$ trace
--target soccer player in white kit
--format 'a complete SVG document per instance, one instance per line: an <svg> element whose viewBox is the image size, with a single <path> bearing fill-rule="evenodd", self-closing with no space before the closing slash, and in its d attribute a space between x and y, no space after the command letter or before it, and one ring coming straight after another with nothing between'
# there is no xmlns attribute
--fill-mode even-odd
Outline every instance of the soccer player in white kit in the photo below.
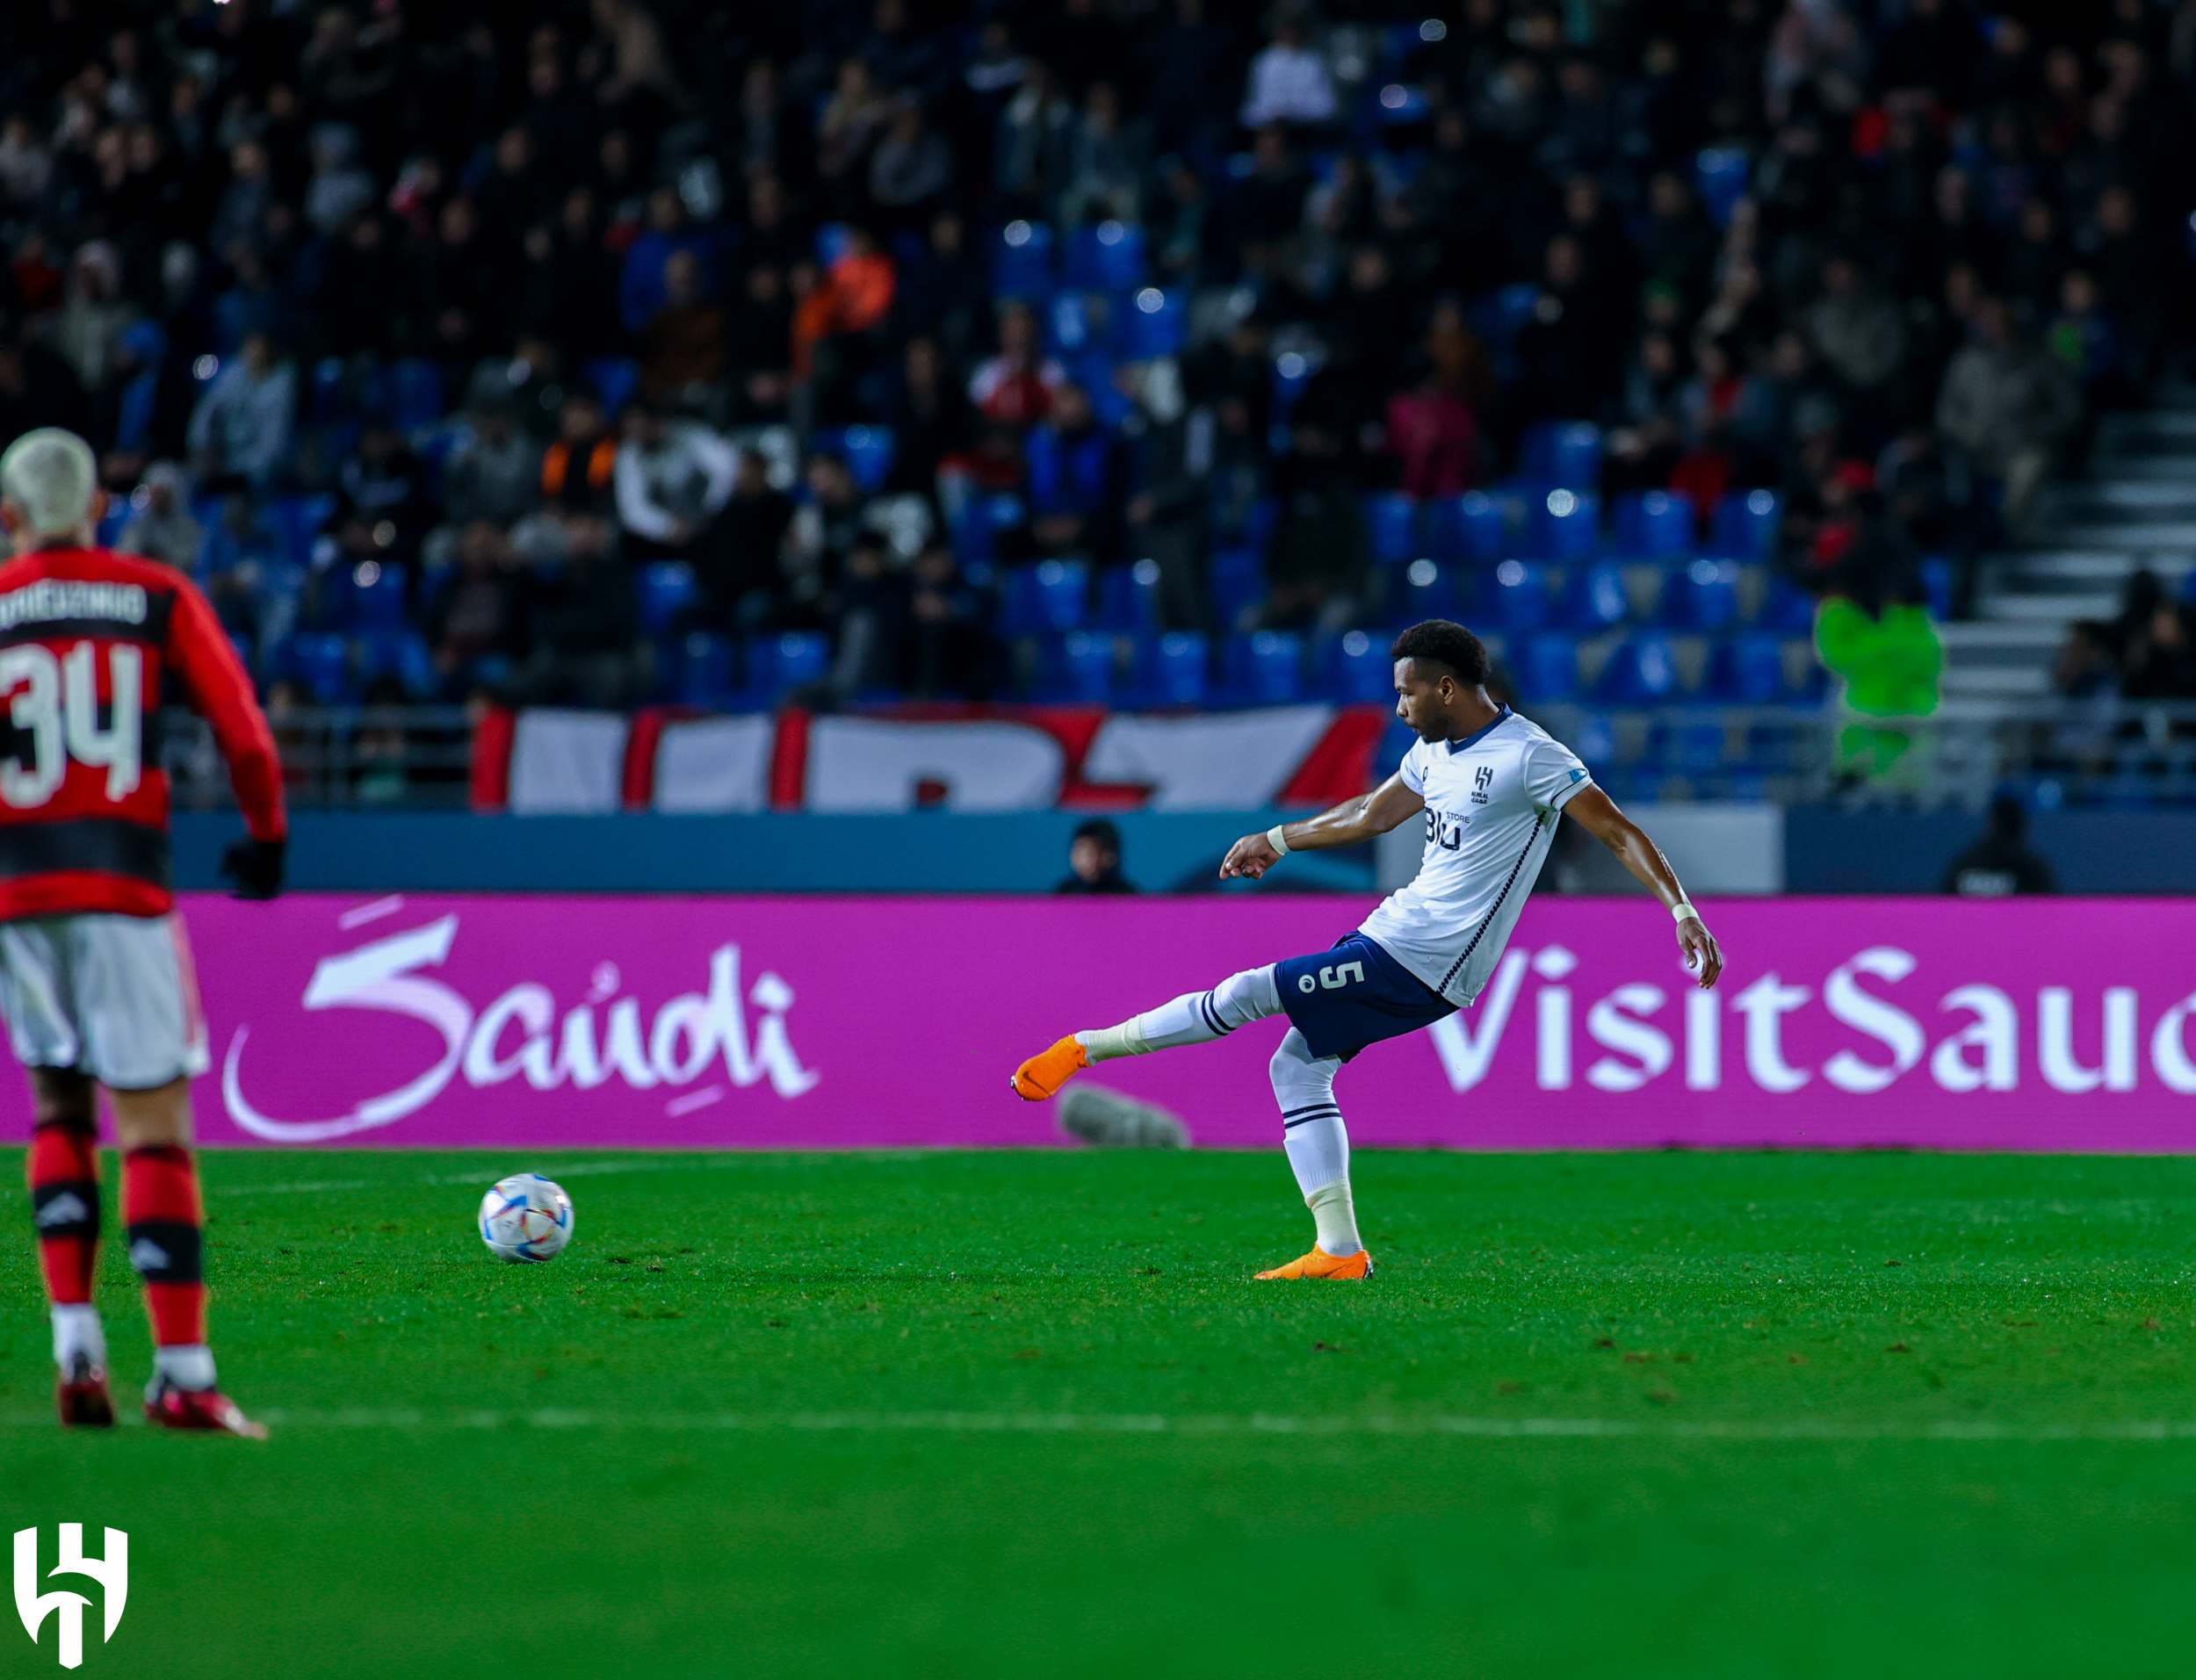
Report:
<svg viewBox="0 0 2196 1680"><path fill-rule="evenodd" d="M1289 852L1361 844L1423 812L1427 840L1419 874L1332 948L1233 975L1208 991L1184 995L1116 1027L1073 1034L1022 1064L1011 1079L1016 1093L1031 1101L1051 1098L1077 1071L1099 1061L1217 1039L1256 1019L1286 1012L1292 1022L1268 1068L1284 1126L1284 1147L1316 1225L1311 1251L1257 1278L1369 1278L1374 1266L1359 1237L1349 1186L1347 1135L1332 1086L1338 1068L1368 1044L1419 1028L1472 1002L1494 970L1565 812L1601 841L1673 915L1677 944L1701 988L1713 987L1723 966L1720 950L1659 848L1620 811L1568 747L1487 694L1488 653L1464 626L1434 619L1405 630L1392 644L1398 715L1419 736L1396 773L1372 792L1313 818L1238 840L1221 865L1222 876L1260 877Z"/></svg>

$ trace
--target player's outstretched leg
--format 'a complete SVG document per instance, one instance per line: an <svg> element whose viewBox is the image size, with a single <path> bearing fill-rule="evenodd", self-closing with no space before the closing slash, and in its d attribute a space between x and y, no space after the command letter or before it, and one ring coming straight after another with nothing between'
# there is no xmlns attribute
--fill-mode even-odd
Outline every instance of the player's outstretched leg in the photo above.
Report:
<svg viewBox="0 0 2196 1680"><path fill-rule="evenodd" d="M1111 1028L1082 1031L1063 1039L1023 1063L1010 1078L1015 1093L1032 1102L1051 1097L1076 1072L1100 1061L1217 1039L1253 1020L1278 1013L1282 1006L1272 965L1232 975L1208 991L1185 994Z"/></svg>
<svg viewBox="0 0 2196 1680"><path fill-rule="evenodd" d="M108 1389L104 1333L92 1295L101 1210L91 1082L77 1075L43 1071L33 1079L38 1113L26 1163L40 1265L51 1312L57 1376L56 1398L60 1420L66 1425L111 1426L115 1418Z"/></svg>
<svg viewBox="0 0 2196 1680"><path fill-rule="evenodd" d="M1373 1276L1373 1262L1362 1244L1355 1222L1348 1175L1349 1149L1346 1127L1333 1092L1333 1081L1341 1062L1336 1057L1313 1057L1303 1033L1292 1027L1268 1064L1274 1089L1282 1114L1285 1149L1300 1188L1315 1220L1315 1245L1310 1252L1282 1266L1255 1274L1261 1280L1307 1278L1360 1280Z"/></svg>

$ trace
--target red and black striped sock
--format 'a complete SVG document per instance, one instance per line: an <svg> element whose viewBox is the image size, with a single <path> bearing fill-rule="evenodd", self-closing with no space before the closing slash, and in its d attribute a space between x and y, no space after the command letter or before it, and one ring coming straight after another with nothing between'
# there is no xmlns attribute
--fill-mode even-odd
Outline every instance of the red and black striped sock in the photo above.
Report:
<svg viewBox="0 0 2196 1680"><path fill-rule="evenodd" d="M142 1279L155 1348L202 1347L206 1341L206 1294L202 1268L202 1215L194 1160L190 1150L178 1146L157 1146L128 1150L124 1157L123 1202L129 1259Z"/></svg>
<svg viewBox="0 0 2196 1680"><path fill-rule="evenodd" d="M69 1121L40 1123L33 1130L26 1164L40 1264L49 1301L55 1306L84 1305L91 1302L101 1214L96 1131Z"/></svg>

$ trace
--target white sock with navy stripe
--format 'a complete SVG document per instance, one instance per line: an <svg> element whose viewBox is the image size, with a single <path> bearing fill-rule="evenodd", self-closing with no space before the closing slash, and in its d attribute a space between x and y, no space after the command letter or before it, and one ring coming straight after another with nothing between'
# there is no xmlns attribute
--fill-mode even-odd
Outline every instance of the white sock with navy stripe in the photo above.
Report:
<svg viewBox="0 0 2196 1680"><path fill-rule="evenodd" d="M1080 1032L1075 1035L1090 1063L1215 1040L1254 1020L1279 1013L1281 1006L1272 965L1232 975L1209 991L1185 994L1111 1028Z"/></svg>
<svg viewBox="0 0 2196 1680"><path fill-rule="evenodd" d="M1340 1065L1339 1057L1313 1057L1301 1032L1292 1027L1272 1058L1269 1071L1284 1125L1284 1148L1300 1188L1315 1217L1318 1247L1339 1258L1358 1252L1362 1245L1355 1223L1348 1177L1349 1149L1346 1126L1333 1093L1333 1080Z"/></svg>

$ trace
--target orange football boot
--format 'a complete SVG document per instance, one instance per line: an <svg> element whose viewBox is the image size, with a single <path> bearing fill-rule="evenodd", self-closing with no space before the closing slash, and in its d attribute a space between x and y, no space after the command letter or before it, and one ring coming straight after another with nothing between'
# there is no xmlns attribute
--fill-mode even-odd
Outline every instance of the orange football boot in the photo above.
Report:
<svg viewBox="0 0 2196 1680"><path fill-rule="evenodd" d="M1016 1095L1033 1102L1052 1097L1074 1073L1088 1066L1084 1048L1072 1036L1063 1038L1044 1051L1026 1060L1012 1075L1010 1083Z"/></svg>
<svg viewBox="0 0 2196 1680"><path fill-rule="evenodd" d="M1307 1279L1369 1280L1374 1274L1374 1265L1369 1252L1362 1249L1350 1256L1337 1258L1315 1246L1309 1253L1282 1266L1254 1274L1257 1280Z"/></svg>

